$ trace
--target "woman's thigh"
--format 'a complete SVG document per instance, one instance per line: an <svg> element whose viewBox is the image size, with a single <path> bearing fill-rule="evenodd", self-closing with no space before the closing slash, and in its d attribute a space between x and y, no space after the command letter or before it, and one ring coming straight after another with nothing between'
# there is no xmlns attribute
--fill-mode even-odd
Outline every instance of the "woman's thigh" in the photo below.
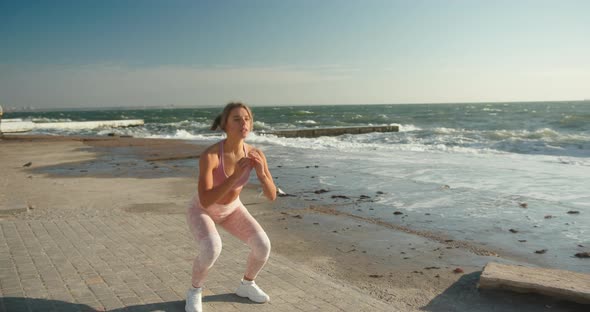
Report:
<svg viewBox="0 0 590 312"><path fill-rule="evenodd" d="M191 207L187 213L187 222L195 240L199 241L211 235L219 235L214 222L212 218L202 209L195 207Z"/></svg>
<svg viewBox="0 0 590 312"><path fill-rule="evenodd" d="M237 237L244 242L247 243L249 238L253 235L259 232L264 232L263 228L259 224L243 205L241 205L220 224L223 228L231 234Z"/></svg>

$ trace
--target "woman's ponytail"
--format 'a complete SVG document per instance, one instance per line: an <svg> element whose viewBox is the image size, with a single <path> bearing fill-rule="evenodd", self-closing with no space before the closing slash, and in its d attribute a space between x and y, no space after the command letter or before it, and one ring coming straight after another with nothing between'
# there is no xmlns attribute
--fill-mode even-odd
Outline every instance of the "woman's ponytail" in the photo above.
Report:
<svg viewBox="0 0 590 312"><path fill-rule="evenodd" d="M215 119L210 129L211 130L217 130L217 128L220 128L222 116L222 113L215 118Z"/></svg>

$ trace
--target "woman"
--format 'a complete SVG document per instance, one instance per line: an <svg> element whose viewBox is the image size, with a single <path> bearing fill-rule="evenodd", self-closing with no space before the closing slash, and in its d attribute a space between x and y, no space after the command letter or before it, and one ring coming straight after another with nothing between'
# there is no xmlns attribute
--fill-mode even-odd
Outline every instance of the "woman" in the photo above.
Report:
<svg viewBox="0 0 590 312"><path fill-rule="evenodd" d="M187 220L190 229L199 246L199 254L194 260L192 274L192 286L187 293L185 311L190 312L202 311L201 297L203 285L210 269L221 252L222 243L216 227L218 225L247 244L250 248L245 273L241 282L236 291L237 295L259 303L269 302L270 298L253 282L269 257L270 249L270 242L266 233L241 202L239 196L243 186L247 183L251 170L254 169L261 184L265 196L272 201L276 198L276 187L270 174L265 156L262 152L250 145L245 144L244 140L252 129L253 117L250 109L242 103L229 103L213 123L212 130L220 128L226 133L226 139L207 148L200 156L199 167L198 190L187 213Z"/></svg>

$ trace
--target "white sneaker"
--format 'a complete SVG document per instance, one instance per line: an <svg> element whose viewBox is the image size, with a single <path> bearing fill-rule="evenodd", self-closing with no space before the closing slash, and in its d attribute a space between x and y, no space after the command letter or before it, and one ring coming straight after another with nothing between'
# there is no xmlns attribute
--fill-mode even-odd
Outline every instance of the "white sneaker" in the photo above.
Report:
<svg viewBox="0 0 590 312"><path fill-rule="evenodd" d="M263 291L258 287L254 281L250 281L242 280L240 286L236 289L236 294L241 297L246 297L255 302L260 303L270 302L270 297Z"/></svg>
<svg viewBox="0 0 590 312"><path fill-rule="evenodd" d="M187 292L186 296L186 300L185 311L188 312L202 312L202 288L197 288L191 287Z"/></svg>

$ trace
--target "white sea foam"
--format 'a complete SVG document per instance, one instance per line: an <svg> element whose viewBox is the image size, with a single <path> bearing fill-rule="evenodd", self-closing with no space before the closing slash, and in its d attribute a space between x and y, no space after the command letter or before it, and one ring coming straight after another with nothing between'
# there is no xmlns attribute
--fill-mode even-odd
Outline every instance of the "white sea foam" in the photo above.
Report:
<svg viewBox="0 0 590 312"><path fill-rule="evenodd" d="M268 130L272 130L273 128L273 127L266 123L261 121L255 120L254 123L254 128L257 129Z"/></svg>
<svg viewBox="0 0 590 312"><path fill-rule="evenodd" d="M209 142L218 141L224 138L226 135L220 132L208 134L196 133L192 133L188 131L184 130L176 130L175 134L165 135L150 135L146 138L158 138L171 139L188 140L202 142Z"/></svg>
<svg viewBox="0 0 590 312"><path fill-rule="evenodd" d="M46 123L63 122L71 122L72 120L68 118L31 118L30 120L36 123Z"/></svg>
<svg viewBox="0 0 590 312"><path fill-rule="evenodd" d="M419 131L423 129L421 128L411 124L389 124L392 125L397 125L399 128L399 132L410 132Z"/></svg>
<svg viewBox="0 0 590 312"><path fill-rule="evenodd" d="M207 129L212 125L208 122L203 122L191 120L182 120L182 121L166 123L161 123L157 125L160 125L174 127L190 127L198 129Z"/></svg>
<svg viewBox="0 0 590 312"><path fill-rule="evenodd" d="M297 120L296 123L299 124L317 124L317 122L313 120Z"/></svg>
<svg viewBox="0 0 590 312"><path fill-rule="evenodd" d="M249 141L254 142L273 144L283 146L288 146L300 149L321 150L356 151L371 150L387 152L403 151L424 152L459 153L476 154L503 154L504 152L487 148L473 148L457 146L450 146L443 144L422 144L419 140L409 139L409 143L400 143L386 144L390 143L386 134L376 133L357 135L346 135L339 137L298 138L284 138L271 135L257 135L252 133L248 139Z"/></svg>

